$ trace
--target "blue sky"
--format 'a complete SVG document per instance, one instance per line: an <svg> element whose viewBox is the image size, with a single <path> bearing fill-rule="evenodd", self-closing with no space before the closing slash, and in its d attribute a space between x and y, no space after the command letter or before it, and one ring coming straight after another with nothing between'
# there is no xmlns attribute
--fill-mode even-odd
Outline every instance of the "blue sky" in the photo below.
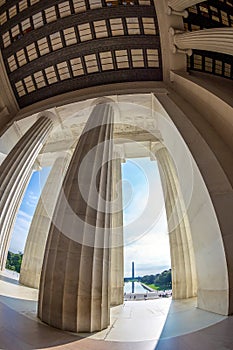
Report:
<svg viewBox="0 0 233 350"><path fill-rule="evenodd" d="M128 159L122 166L123 211L124 224L125 256L125 276L131 276L131 262L135 261L135 275L155 274L164 270L170 267L170 257L165 210L160 178L156 161L152 161L148 158ZM45 168L40 171L33 173L17 216L10 246L10 250L14 252L23 251L32 218L43 186L49 173L50 168Z"/></svg>
<svg viewBox="0 0 233 350"><path fill-rule="evenodd" d="M167 223L164 205L164 201L159 172L156 161L152 161L148 158L139 158L137 159L130 159L122 164L123 207L125 251L125 261L124 266L125 276L131 276L131 264L133 260L135 264L135 275L156 274L170 267L170 259L169 242L167 230Z"/></svg>
<svg viewBox="0 0 233 350"><path fill-rule="evenodd" d="M38 201L44 184L50 171L50 167L41 169L41 171L37 171L33 172L22 202L17 215L15 223L11 241L9 250L16 253L19 251L23 251L32 218L34 214L36 207Z"/></svg>

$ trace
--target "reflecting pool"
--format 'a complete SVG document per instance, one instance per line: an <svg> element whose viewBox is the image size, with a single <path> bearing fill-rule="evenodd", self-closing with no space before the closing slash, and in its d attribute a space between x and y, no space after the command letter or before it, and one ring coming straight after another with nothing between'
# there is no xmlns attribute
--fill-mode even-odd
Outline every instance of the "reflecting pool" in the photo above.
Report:
<svg viewBox="0 0 233 350"><path fill-rule="evenodd" d="M126 282L124 285L124 293L144 293L149 292L140 284L142 283L136 282Z"/></svg>

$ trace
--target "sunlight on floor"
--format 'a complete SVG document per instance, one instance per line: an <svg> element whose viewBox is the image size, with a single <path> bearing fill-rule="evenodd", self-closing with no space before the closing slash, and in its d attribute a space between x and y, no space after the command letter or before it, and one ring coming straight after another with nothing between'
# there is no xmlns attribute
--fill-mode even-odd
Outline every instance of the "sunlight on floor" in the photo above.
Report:
<svg viewBox="0 0 233 350"><path fill-rule="evenodd" d="M224 320L226 317L201 310L196 308L196 298L186 300L174 301L170 298L158 298L160 299L135 301L125 301L123 305L111 308L111 323L108 328L100 332L89 334L78 334L84 338L88 338L94 340L100 340L108 342L136 342L153 340L154 344L160 339L166 339L194 332ZM32 320L41 323L37 318L37 307L38 291L18 284L18 274L7 270L0 273L0 301L8 307L18 313L23 315Z"/></svg>
<svg viewBox="0 0 233 350"><path fill-rule="evenodd" d="M99 340L124 342L127 341L135 341L158 340L164 325L171 302L171 298L164 298L162 299L135 301L127 301L122 305L111 308L111 323L109 327L103 331L92 334L78 334L81 336ZM21 314L35 320L37 317L37 307L38 291L34 289L25 287L18 284L18 277L17 273L5 270L0 277L0 301L12 309Z"/></svg>

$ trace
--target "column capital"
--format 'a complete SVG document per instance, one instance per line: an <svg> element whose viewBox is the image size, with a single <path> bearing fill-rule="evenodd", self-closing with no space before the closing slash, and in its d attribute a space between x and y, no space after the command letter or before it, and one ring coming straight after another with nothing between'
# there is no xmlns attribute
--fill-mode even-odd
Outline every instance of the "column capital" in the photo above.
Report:
<svg viewBox="0 0 233 350"><path fill-rule="evenodd" d="M187 31L179 29L172 27L169 28L169 33L173 36L176 34L182 34L186 32Z"/></svg>
<svg viewBox="0 0 233 350"><path fill-rule="evenodd" d="M63 150L55 153L54 159L55 161L60 158L64 158L63 159L67 157L71 157L73 153L74 152L70 149L66 150Z"/></svg>
<svg viewBox="0 0 233 350"><path fill-rule="evenodd" d="M155 142L151 142L151 153L152 151L155 155L156 157L156 153L161 150L163 149L167 149L166 148L163 143L162 143L159 141Z"/></svg>
<svg viewBox="0 0 233 350"><path fill-rule="evenodd" d="M42 168L39 161L37 160L39 159L36 159L34 164L33 165L32 170L35 171L41 171L42 169Z"/></svg>
<svg viewBox="0 0 233 350"><path fill-rule="evenodd" d="M172 50L173 54L178 54L176 53L185 54L187 55L190 56L193 54L193 50L191 49L180 49L175 45L173 45Z"/></svg>
<svg viewBox="0 0 233 350"><path fill-rule="evenodd" d="M172 42L171 46L171 50L173 54L181 53L182 54L188 54L186 55L191 56L192 54L192 49L188 48L189 49L182 49L177 47L175 43L175 36L177 35L186 33L186 31L179 29L173 28L175 27L170 27L169 30L169 32L171 36L171 42Z"/></svg>
<svg viewBox="0 0 233 350"><path fill-rule="evenodd" d="M179 11L173 9L169 6L168 5L167 13L170 17L170 15L175 15L180 16L186 18L190 15L189 14L187 10Z"/></svg>
<svg viewBox="0 0 233 350"><path fill-rule="evenodd" d="M182 32L174 28L170 28L170 33L173 37L173 43L177 48L179 50L187 50L191 49L204 50L223 53L229 55L233 55L233 28L218 28L204 29L190 32L188 31Z"/></svg>
<svg viewBox="0 0 233 350"><path fill-rule="evenodd" d="M194 5L202 2L207 0L169 0L168 2L168 6L172 8L173 10L178 11L182 11L189 7L190 7Z"/></svg>
<svg viewBox="0 0 233 350"><path fill-rule="evenodd" d="M53 125L58 124L60 122L57 116L57 115L50 111L44 111L40 112L37 116L37 120L43 117L44 117L52 121Z"/></svg>

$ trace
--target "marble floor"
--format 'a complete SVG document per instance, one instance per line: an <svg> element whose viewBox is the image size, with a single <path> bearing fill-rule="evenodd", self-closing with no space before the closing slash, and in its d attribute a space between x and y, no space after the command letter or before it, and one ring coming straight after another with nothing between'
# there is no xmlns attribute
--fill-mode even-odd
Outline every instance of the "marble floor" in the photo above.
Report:
<svg viewBox="0 0 233 350"><path fill-rule="evenodd" d="M157 350L233 350L233 317L226 317L203 311L196 308L196 300L192 299L185 301L173 301L169 298L164 298L152 300L128 301L122 305L111 309L111 324L106 330L93 334L75 334L68 332L64 332L48 326L39 321L36 316L37 310L37 290L18 285L16 273L3 272L0 276L0 349L13 350L45 349L70 350Z"/></svg>

